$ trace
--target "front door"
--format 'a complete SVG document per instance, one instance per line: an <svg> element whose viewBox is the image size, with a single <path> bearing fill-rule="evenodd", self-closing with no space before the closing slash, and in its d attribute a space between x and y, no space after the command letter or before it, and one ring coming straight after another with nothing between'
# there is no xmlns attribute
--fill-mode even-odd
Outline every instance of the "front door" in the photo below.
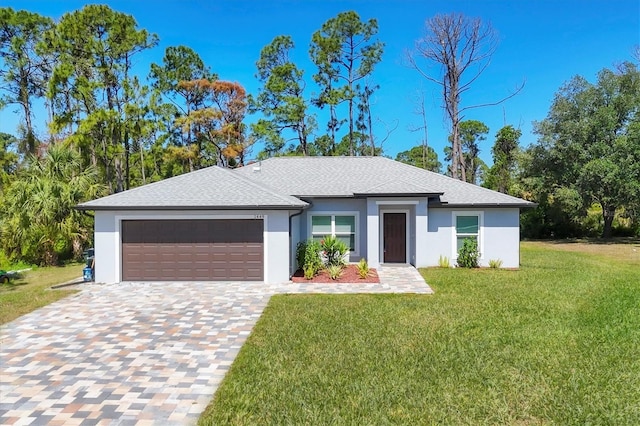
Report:
<svg viewBox="0 0 640 426"><path fill-rule="evenodd" d="M383 263L406 263L406 213L383 213Z"/></svg>

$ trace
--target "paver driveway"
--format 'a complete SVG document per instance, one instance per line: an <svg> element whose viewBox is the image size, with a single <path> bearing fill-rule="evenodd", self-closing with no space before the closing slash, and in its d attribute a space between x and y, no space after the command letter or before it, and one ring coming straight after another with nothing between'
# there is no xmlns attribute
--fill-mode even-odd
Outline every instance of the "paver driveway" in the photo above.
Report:
<svg viewBox="0 0 640 426"><path fill-rule="evenodd" d="M59 301L24 316L0 328L0 424L194 424L206 406L272 295L279 293L393 293L397 292L430 293L430 289L413 268L380 268L381 284L335 285L286 284L270 286L260 283L126 283L114 285L84 285L81 293Z"/></svg>

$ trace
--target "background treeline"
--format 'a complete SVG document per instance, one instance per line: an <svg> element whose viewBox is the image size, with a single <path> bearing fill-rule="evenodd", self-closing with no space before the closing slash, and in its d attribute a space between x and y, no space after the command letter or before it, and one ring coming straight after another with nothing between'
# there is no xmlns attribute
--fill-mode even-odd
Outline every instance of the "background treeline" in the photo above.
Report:
<svg viewBox="0 0 640 426"><path fill-rule="evenodd" d="M384 43L377 38L377 20L362 21L356 12L342 12L311 33L307 48L314 70L302 70L290 59L297 44L290 36L280 35L256 54L256 76L260 87L256 93L247 94L241 82L227 81L208 66L194 50L186 46L167 47L162 61L143 71L134 66L140 53L157 45L158 37L139 27L134 18L103 5L90 5L64 15L58 22L34 13L0 7L0 108L11 108L20 118L15 134L0 133L0 196L3 208L0 215L2 257L40 264L54 264L80 255L93 238L93 216L72 209L80 202L208 166L238 167L250 160L280 155L384 155L383 145L393 132L393 120L381 121L375 114L371 100L376 91L375 70L384 53ZM577 75L558 90L546 118L535 124L538 142L526 148L519 147L520 130L508 124L493 133L483 122L451 115L452 133L442 158L427 144L425 114L423 142L396 155L398 160L540 203L538 208L523 213L522 230L524 237L547 237L637 235L640 231L640 78L637 58L601 71L593 83ZM480 26L480 21L453 14L431 18L426 27L434 40L461 25ZM417 60L433 61L425 47L410 58L418 71ZM489 167L478 157L482 149L490 149L494 164ZM34 122L47 124L46 131L38 133ZM451 106L444 88L443 107Z"/></svg>

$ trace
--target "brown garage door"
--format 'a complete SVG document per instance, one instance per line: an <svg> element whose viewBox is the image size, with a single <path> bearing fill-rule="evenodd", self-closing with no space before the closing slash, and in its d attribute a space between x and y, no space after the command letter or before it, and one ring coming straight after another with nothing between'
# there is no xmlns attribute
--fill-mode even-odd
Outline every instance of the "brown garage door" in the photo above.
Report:
<svg viewBox="0 0 640 426"><path fill-rule="evenodd" d="M122 281L172 281L263 280L263 220L133 220L122 222Z"/></svg>

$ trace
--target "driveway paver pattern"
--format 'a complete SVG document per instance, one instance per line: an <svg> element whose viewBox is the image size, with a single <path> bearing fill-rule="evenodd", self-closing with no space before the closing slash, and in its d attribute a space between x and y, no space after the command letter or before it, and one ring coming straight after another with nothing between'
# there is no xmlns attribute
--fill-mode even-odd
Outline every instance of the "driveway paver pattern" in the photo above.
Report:
<svg viewBox="0 0 640 426"><path fill-rule="evenodd" d="M219 385L272 295L286 293L433 293L414 267L383 266L378 270L381 284L300 284L286 283L275 285L252 282L136 283L123 283L110 285L90 284L81 285L82 292L35 311L0 327L0 424L32 424L63 425L194 424Z"/></svg>

